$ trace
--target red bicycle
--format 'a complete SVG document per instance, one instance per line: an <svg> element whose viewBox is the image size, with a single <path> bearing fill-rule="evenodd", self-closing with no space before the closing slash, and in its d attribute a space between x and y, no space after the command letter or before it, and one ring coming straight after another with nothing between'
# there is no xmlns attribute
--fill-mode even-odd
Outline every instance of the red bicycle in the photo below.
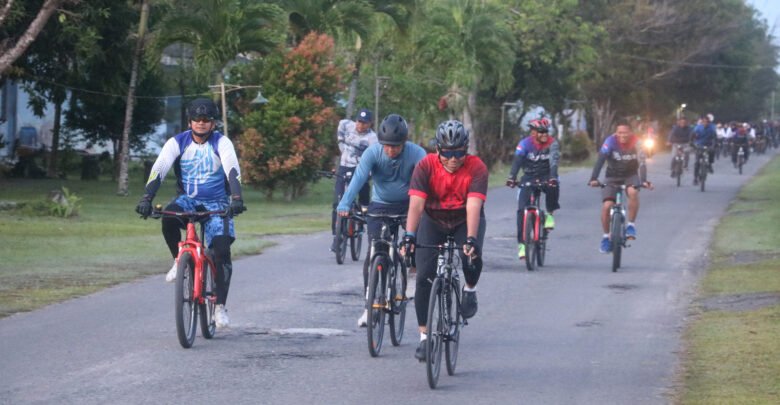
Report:
<svg viewBox="0 0 780 405"><path fill-rule="evenodd" d="M179 243L179 252L177 258L177 273L175 289L175 297L176 325L179 342L183 348L190 348L194 342L198 319L200 318L201 333L204 338L210 339L215 335L216 327L214 316L216 305L216 267L213 260L201 241L204 239L204 227L202 221L213 215L226 216L228 211L222 210L215 211L189 212L165 211L158 205L151 214L151 218L173 217L182 219L186 221L186 239ZM199 237L194 225L201 222L200 236Z"/></svg>

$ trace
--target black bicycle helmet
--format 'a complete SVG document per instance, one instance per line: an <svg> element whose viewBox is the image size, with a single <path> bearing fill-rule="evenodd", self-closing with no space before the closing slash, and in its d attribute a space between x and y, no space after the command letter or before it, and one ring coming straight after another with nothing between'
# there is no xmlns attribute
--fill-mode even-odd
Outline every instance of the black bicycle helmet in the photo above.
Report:
<svg viewBox="0 0 780 405"><path fill-rule="evenodd" d="M378 138L378 143L385 145L391 145L395 146L400 145L406 142L408 134L408 126L406 120L401 116L397 114L390 114L384 118L379 127Z"/></svg>
<svg viewBox="0 0 780 405"><path fill-rule="evenodd" d="M192 101L191 101L187 109L188 115L191 120L204 117L214 120L218 119L219 115L219 111L215 103L211 99L205 98L198 98Z"/></svg>
<svg viewBox="0 0 780 405"><path fill-rule="evenodd" d="M438 149L455 149L468 146L469 142L469 134L461 122L456 120L449 120L441 123L438 127L436 134L436 143Z"/></svg>

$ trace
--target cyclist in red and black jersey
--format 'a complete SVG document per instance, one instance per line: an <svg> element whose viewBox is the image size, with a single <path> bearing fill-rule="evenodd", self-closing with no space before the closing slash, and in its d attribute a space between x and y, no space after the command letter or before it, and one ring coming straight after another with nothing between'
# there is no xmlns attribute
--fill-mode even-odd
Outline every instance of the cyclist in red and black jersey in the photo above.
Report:
<svg viewBox="0 0 780 405"><path fill-rule="evenodd" d="M478 157L466 154L470 136L461 122L450 120L440 124L436 133L437 152L428 155L418 163L413 173L409 190L410 202L402 253L415 252L418 273L416 285L415 305L421 341L414 357L421 361L425 360L425 349L427 314L432 282L436 275L436 251L432 249L421 249L416 254L414 246L417 241L425 245L444 243L448 235L453 234L457 244L465 244L460 254L464 269L465 283L461 307L464 318L472 318L477 311L476 286L480 276L482 265L480 251L484 238L486 224L483 207L487 192L488 174L486 166ZM470 266L467 257L472 258Z"/></svg>

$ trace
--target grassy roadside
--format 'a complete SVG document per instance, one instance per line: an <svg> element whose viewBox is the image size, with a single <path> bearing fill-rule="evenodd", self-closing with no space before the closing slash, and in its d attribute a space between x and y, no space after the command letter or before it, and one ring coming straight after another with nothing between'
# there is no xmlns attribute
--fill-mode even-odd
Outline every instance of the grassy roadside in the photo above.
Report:
<svg viewBox="0 0 780 405"><path fill-rule="evenodd" d="M780 232L780 159L775 159L743 189L716 229L713 241L710 267L701 282L699 296L693 309L695 313L684 334L686 348L680 380L681 386L676 395L677 402L684 404L741 403L749 404L780 403Z"/></svg>
<svg viewBox="0 0 780 405"><path fill-rule="evenodd" d="M69 219L31 215L20 210L0 210L0 318L21 311L26 311L69 298L91 293L106 287L153 274L163 274L172 262L160 232L160 223L155 220L141 220L133 211L142 190L141 175L136 173L130 186L131 197L115 196L116 184L107 179L96 181L64 180L0 180L0 201L28 202L43 201L50 190L57 190L63 186L82 198L80 216ZM268 201L261 193L250 188L245 191L245 202L249 210L236 219L236 228L240 238L233 245L234 256L257 254L270 243L261 238L268 234L313 232L328 229L330 222L330 202L332 194L332 181L322 180L316 184L306 196L293 202L284 202L280 196L276 201ZM173 195L173 183L164 184L155 202L165 204Z"/></svg>

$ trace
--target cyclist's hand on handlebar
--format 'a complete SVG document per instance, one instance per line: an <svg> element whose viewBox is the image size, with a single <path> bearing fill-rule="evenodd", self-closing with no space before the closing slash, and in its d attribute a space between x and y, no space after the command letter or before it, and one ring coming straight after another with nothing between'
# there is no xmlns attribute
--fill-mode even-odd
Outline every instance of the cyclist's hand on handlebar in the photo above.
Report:
<svg viewBox="0 0 780 405"><path fill-rule="evenodd" d="M558 185L558 179L555 178L551 178L547 180L547 183L549 187L557 187Z"/></svg>
<svg viewBox="0 0 780 405"><path fill-rule="evenodd" d="M642 187L653 191L654 187L652 183L648 181L646 181L642 183Z"/></svg>
<svg viewBox="0 0 780 405"><path fill-rule="evenodd" d="M237 197L234 196L230 204L230 209L232 213L233 216L238 215L247 210L244 204L242 199L239 197L241 196Z"/></svg>
<svg viewBox="0 0 780 405"><path fill-rule="evenodd" d="M594 179L592 180L590 180L588 184L591 187L596 187L600 186L600 184L598 180Z"/></svg>
<svg viewBox="0 0 780 405"><path fill-rule="evenodd" d="M463 247L463 251L465 255L473 259L478 258L480 249L477 239L473 237L468 237Z"/></svg>
<svg viewBox="0 0 780 405"><path fill-rule="evenodd" d="M506 181L506 186L511 187L509 188L514 188L517 184L516 180L512 178L508 178Z"/></svg>
<svg viewBox="0 0 780 405"><path fill-rule="evenodd" d="M152 197L148 195L144 195L141 199L136 207L135 211L140 214L142 218L146 219L151 215L152 211Z"/></svg>
<svg viewBox="0 0 780 405"><path fill-rule="evenodd" d="M349 211L347 210L340 210L337 212L338 216L343 217L348 217L349 215Z"/></svg>
<svg viewBox="0 0 780 405"><path fill-rule="evenodd" d="M416 236L408 233L404 235L402 240L401 245L400 251L402 255L407 256L411 255L415 249L416 240Z"/></svg>

